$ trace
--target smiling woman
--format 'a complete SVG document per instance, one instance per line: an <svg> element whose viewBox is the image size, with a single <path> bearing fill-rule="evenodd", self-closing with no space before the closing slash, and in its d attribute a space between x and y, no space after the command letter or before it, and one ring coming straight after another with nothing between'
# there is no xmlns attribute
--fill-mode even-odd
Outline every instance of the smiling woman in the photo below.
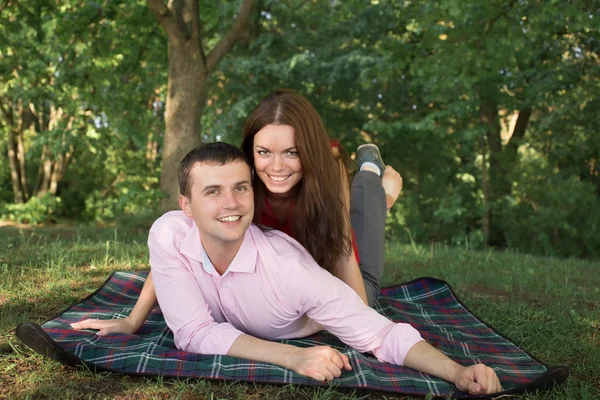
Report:
<svg viewBox="0 0 600 400"><path fill-rule="evenodd" d="M361 146L356 150L359 169L350 188L348 177L348 161L342 155L346 154L340 144L329 137L319 114L305 97L290 90L280 89L269 94L258 104L248 118L244 127L242 149L254 167L255 212L254 222L285 232L303 245L320 265L346 283L366 302L372 305L379 293L379 286L383 271L385 212L393 205L401 190L402 178L391 166L385 167L376 146L371 144Z"/></svg>
<svg viewBox="0 0 600 400"><path fill-rule="evenodd" d="M346 176L339 168L333 155L331 141L319 115L306 98L290 90L277 90L263 99L249 116L244 127L242 149L255 169L258 179L254 181L255 193L255 222L271 226L292 236L302 244L322 267L332 272L341 259L348 258L352 252L349 213L345 204L347 200L343 195Z"/></svg>
<svg viewBox="0 0 600 400"><path fill-rule="evenodd" d="M279 125L269 124L264 127L255 135L253 156L254 160L254 167L259 179L266 187L272 198L284 199L292 196L292 190L301 180L303 176L302 167L296 146L295 135L295 131L293 127L286 125Z"/></svg>

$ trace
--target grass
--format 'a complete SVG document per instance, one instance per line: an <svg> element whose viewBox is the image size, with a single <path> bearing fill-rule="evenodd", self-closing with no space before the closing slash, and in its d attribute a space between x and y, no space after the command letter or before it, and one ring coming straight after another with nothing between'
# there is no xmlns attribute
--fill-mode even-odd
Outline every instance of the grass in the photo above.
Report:
<svg viewBox="0 0 600 400"><path fill-rule="evenodd" d="M404 397L349 390L321 389L293 386L276 386L194 380L130 377L112 374L93 374L83 370L76 370L43 358L22 345L14 336L14 326L23 321L43 322L96 289L113 270L148 270L145 229L135 228L52 227L39 228L0 226L0 389L0 398L121 399L187 399L196 398L219 399L339 399L362 398L399 399ZM570 259L544 258L506 252L475 252L467 249L394 244L388 243L385 286L424 276L436 277L448 281L460 297L473 312L534 355L551 365L569 365L572 374L566 384L546 392L528 394L521 399L600 399L600 263Z"/></svg>

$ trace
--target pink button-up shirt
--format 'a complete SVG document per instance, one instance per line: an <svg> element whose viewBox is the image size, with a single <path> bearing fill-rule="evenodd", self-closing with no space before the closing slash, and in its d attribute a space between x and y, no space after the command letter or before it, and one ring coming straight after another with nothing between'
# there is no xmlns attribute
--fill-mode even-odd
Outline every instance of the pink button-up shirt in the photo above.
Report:
<svg viewBox="0 0 600 400"><path fill-rule="evenodd" d="M176 346L181 350L205 354L227 354L234 341L243 333L268 340L305 337L325 328L348 345L362 352L372 352L379 360L401 365L408 350L423 338L410 324L395 324L366 305L351 288L318 265L299 243L284 233L274 230L264 232L255 225L251 225L235 258L222 276L216 272L203 248L199 232L193 220L180 211L173 211L162 216L152 226L148 241L151 266L157 297L169 328L173 331Z"/></svg>

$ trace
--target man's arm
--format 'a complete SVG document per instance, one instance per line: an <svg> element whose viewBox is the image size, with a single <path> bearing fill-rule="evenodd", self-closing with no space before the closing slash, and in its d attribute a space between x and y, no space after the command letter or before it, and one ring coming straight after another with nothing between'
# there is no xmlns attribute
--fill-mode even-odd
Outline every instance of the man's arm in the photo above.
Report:
<svg viewBox="0 0 600 400"><path fill-rule="evenodd" d="M303 267L295 265L288 288L288 298L291 304L297 304L297 312L306 314L344 342L362 352L367 351L372 352L379 360L401 365L442 378L453 383L461 390L466 390L473 394L494 393L502 390L497 377L493 370L481 364L469 367L463 367L451 360L442 353L425 342L414 328L408 324L396 324L379 314L373 309L365 305L353 290L314 263L313 259L304 259L302 263L308 263Z"/></svg>
<svg viewBox="0 0 600 400"><path fill-rule="evenodd" d="M348 357L340 353L339 351L327 346L321 346L305 348L263 340L246 334L243 334L236 339L227 354L227 355L259 361L267 362L287 368L301 374L320 381L330 381L335 377L340 377L342 369L351 370L351 368Z"/></svg>
<svg viewBox="0 0 600 400"><path fill-rule="evenodd" d="M502 391L502 387L494 370L482 364L473 365L468 367L461 366L430 345L426 341L421 341L411 347L404 360L404 366L432 375L453 383L459 390L467 392L473 395L496 393Z"/></svg>

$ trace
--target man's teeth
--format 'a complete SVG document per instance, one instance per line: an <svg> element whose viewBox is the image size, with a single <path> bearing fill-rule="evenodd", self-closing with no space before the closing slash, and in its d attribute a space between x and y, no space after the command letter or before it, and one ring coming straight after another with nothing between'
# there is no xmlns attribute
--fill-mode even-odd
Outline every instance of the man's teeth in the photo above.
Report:
<svg viewBox="0 0 600 400"><path fill-rule="evenodd" d="M218 219L219 221L224 222L234 222L240 219L240 216L230 216L226 217Z"/></svg>
<svg viewBox="0 0 600 400"><path fill-rule="evenodd" d="M290 176L274 176L270 175L270 178L275 181L281 182L285 180Z"/></svg>

